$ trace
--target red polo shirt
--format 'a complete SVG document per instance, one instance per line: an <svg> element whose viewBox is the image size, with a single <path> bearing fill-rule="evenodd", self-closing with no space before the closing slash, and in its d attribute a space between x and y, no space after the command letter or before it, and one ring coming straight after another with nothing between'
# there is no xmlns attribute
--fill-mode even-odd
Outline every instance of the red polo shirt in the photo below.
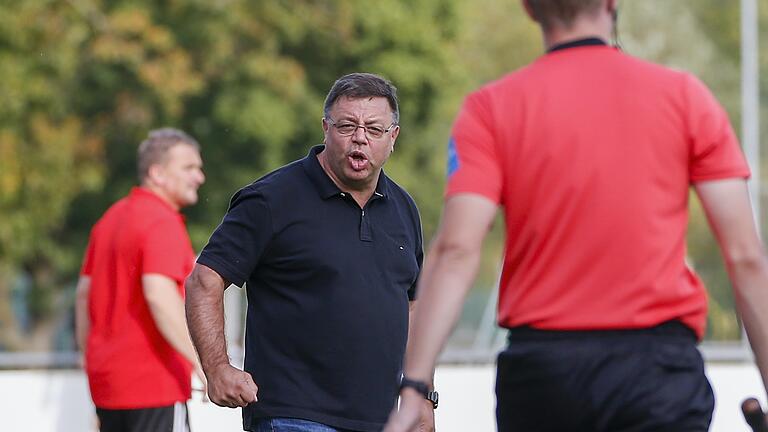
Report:
<svg viewBox="0 0 768 432"><path fill-rule="evenodd" d="M468 96L453 128L447 196L465 193L480 194L503 206L507 230L506 251L500 288L498 319L502 327L525 325L543 329L615 329L647 327L677 318L703 336L706 313L706 297L703 284L685 262L689 188L692 182L749 176L749 172L726 114L706 87L692 75L639 60L607 46L585 46L556 51Z"/></svg>
<svg viewBox="0 0 768 432"><path fill-rule="evenodd" d="M90 323L86 353L86 368L92 397L97 408L124 409L163 406L190 399L191 390L191 365L169 345L156 327L143 293L141 278L143 274L153 273L165 275L176 281L179 293L184 296L183 281L191 270L195 258L182 215L149 190L138 187L132 189L128 197L121 199L106 212L93 228L81 273L91 278L88 308Z"/></svg>

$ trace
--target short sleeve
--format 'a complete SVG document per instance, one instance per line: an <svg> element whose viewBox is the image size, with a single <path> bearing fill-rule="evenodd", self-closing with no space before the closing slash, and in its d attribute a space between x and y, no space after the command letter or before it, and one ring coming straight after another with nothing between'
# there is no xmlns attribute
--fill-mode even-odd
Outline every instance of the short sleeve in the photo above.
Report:
<svg viewBox="0 0 768 432"><path fill-rule="evenodd" d="M92 235L89 241L88 246L87 246L82 265L80 272L80 275L85 276L91 276L93 269L93 265L94 243Z"/></svg>
<svg viewBox="0 0 768 432"><path fill-rule="evenodd" d="M272 236L271 213L265 198L261 192L249 187L240 190L232 198L229 209L221 223L212 234L207 244L198 258L197 262L212 269L229 282L242 287L243 283L248 279L256 267Z"/></svg>
<svg viewBox="0 0 768 432"><path fill-rule="evenodd" d="M691 74L685 74L685 91L687 114L688 135L690 144L689 157L689 166L690 178L692 182L738 177L745 178L750 177L750 172L726 112L705 85Z"/></svg>
<svg viewBox="0 0 768 432"><path fill-rule="evenodd" d="M417 288L423 266L424 255L423 250L423 235L419 212L416 207L415 203L412 203L412 218L413 216L416 230L416 236L417 243L415 251L419 274L408 291L408 295L409 301L414 301L417 296Z"/></svg>
<svg viewBox="0 0 768 432"><path fill-rule="evenodd" d="M485 196L497 204L501 203L502 183L502 172L493 130L491 123L492 117L488 99L483 97L483 93L477 92L469 96L462 107L453 127L448 146L448 178L446 192L446 196L454 195L460 193L475 193Z"/></svg>
<svg viewBox="0 0 768 432"><path fill-rule="evenodd" d="M160 274L168 277L179 283L183 282L191 269L194 256L190 240L183 223L178 219L168 218L154 223L145 234L141 247L141 256L142 274Z"/></svg>

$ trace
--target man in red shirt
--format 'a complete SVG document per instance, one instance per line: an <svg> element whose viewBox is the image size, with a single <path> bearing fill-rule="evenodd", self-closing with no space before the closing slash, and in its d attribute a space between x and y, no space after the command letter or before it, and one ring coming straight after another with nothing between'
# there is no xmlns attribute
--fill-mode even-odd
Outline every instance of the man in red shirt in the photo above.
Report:
<svg viewBox="0 0 768 432"><path fill-rule="evenodd" d="M443 218L420 279L420 297L405 361L401 411L392 417L386 432L410 430L435 360L460 312L461 304L478 270L481 247L498 207L503 207L507 236L498 307L498 325L509 329L509 345L499 356L496 388L498 429L502 431L707 431L715 402L695 343L703 336L706 313L706 295L702 282L684 261L689 189L693 185L704 207L727 264L739 312L749 336L764 384L768 383L768 265L753 222L746 181L749 172L725 112L704 85L692 75L635 59L606 44L615 28L616 0L523 0L527 13L541 26L548 54L468 96L453 128L449 149L449 174Z"/></svg>
<svg viewBox="0 0 768 432"><path fill-rule="evenodd" d="M192 268L195 257L180 208L195 204L198 199L197 191L204 181L198 142L181 131L167 128L151 131L138 150L138 170L141 185L132 189L129 195L111 206L93 228L77 288L76 329L78 343L84 355L84 365L102 431L185 431L189 429L185 403L191 396L191 371L193 366L199 378L205 382L188 332L184 315L184 296L183 281Z"/></svg>

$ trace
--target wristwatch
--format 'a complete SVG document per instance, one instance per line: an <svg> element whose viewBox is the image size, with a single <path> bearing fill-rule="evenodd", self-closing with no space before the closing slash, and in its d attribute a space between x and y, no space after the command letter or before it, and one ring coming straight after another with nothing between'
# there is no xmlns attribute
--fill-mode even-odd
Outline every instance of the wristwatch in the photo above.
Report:
<svg viewBox="0 0 768 432"><path fill-rule="evenodd" d="M438 408L439 396L438 391L430 390L428 384L422 381L409 379L404 376L401 378L400 391L404 388L409 387L415 390L419 393L423 395L425 399L429 400L432 404L434 409Z"/></svg>

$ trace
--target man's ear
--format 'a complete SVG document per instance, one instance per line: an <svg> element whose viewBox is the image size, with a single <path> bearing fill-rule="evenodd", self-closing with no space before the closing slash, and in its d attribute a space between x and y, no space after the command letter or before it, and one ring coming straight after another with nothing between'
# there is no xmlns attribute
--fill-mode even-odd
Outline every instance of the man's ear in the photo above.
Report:
<svg viewBox="0 0 768 432"><path fill-rule="evenodd" d="M539 22L537 18L536 18L530 5L528 0L522 0L523 5L525 10L527 14L533 21L538 22Z"/></svg>
<svg viewBox="0 0 768 432"><path fill-rule="evenodd" d="M391 133L392 134L393 144L394 146L394 143L399 135L400 131L400 126L398 125L396 125Z"/></svg>
<svg viewBox="0 0 768 432"><path fill-rule="evenodd" d="M327 138L326 140L327 135L329 132L330 124L324 116L321 120L321 124L323 131L323 144L327 144Z"/></svg>
<svg viewBox="0 0 768 432"><path fill-rule="evenodd" d="M159 185L163 183L165 178L163 166L159 164L153 164L148 167L147 175L145 180L151 182L152 184Z"/></svg>

